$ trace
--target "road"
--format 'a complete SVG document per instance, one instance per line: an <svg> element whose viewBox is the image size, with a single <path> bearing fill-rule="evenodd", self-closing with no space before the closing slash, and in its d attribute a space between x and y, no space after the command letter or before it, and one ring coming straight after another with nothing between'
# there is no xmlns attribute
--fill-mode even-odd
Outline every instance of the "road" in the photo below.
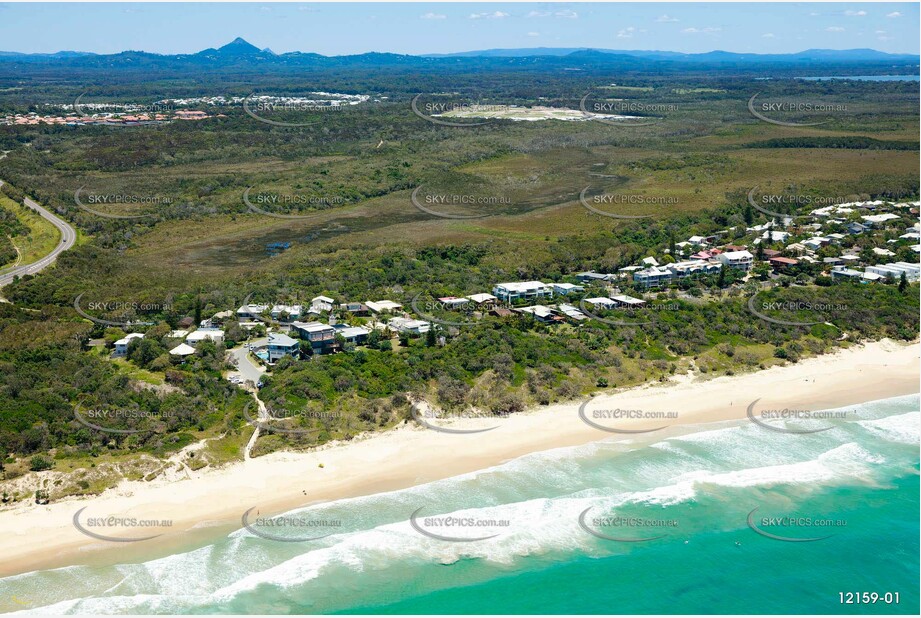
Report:
<svg viewBox="0 0 921 618"><path fill-rule="evenodd" d="M76 231L66 222L28 198L24 198L24 205L33 209L50 222L59 230L61 237L58 245L46 256L32 263L16 267L0 276L0 288L10 284L16 276L32 275L39 272L54 262L59 254L73 246L76 239ZM4 181L0 181L1 187Z"/></svg>
<svg viewBox="0 0 921 618"><path fill-rule="evenodd" d="M244 345L227 351L236 361L237 370L229 373L234 374L238 374L242 377L244 381L251 381L255 385L260 381L265 370L251 361L249 357L249 350ZM254 347L265 346L268 340L267 338L261 338L250 342Z"/></svg>

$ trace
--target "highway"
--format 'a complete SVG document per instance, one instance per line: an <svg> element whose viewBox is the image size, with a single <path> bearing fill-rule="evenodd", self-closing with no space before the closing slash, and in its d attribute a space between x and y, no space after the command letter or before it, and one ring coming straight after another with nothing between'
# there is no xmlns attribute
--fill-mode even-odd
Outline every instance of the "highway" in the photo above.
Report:
<svg viewBox="0 0 921 618"><path fill-rule="evenodd" d="M54 262L57 256L74 245L76 240L76 231L69 224L27 197L23 200L26 206L33 209L50 222L59 230L61 237L58 245L48 254L42 258L30 264L18 266L0 274L0 289L13 281L14 277L35 274L39 272ZM0 180L0 187L4 182Z"/></svg>

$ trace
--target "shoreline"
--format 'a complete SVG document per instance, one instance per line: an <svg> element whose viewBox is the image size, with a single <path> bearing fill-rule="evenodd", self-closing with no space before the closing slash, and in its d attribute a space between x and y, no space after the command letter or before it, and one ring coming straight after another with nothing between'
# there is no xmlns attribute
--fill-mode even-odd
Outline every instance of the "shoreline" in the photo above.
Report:
<svg viewBox="0 0 921 618"><path fill-rule="evenodd" d="M453 429L496 429L467 434L444 433L408 423L391 430L325 446L306 452L279 452L216 469L205 469L189 480L126 481L94 498L72 498L42 506L23 504L0 512L0 527L4 549L0 562L0 577L75 564L109 563L169 554L170 550L213 539L215 534L240 528L242 513L254 506L267 513L278 513L313 504L402 489L492 467L527 454L631 435L598 430L579 418L580 407L591 411L591 406L655 412L674 411L678 417L665 420L594 421L600 424L652 436L655 428L745 419L749 404L760 399L757 408L832 409L919 392L919 345L883 340L751 373L698 380L679 375L669 382L644 385L600 396L587 404L578 401L555 404L504 418L427 421ZM125 543L95 540L79 532L73 525L75 511L87 509L82 517L111 516L172 521L169 528L136 532L136 536L163 533L156 539Z"/></svg>

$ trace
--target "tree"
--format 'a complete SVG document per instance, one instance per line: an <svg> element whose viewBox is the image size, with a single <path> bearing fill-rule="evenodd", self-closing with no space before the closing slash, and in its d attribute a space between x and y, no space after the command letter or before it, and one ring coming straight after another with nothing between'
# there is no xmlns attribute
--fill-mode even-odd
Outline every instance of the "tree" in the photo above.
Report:
<svg viewBox="0 0 921 618"><path fill-rule="evenodd" d="M725 265L721 265L718 276L717 285L721 289L725 287L726 270Z"/></svg>
<svg viewBox="0 0 921 618"><path fill-rule="evenodd" d="M905 272L902 272L900 278L898 288L899 292L904 293L905 289L906 289L908 284L907 279Z"/></svg>
<svg viewBox="0 0 921 618"><path fill-rule="evenodd" d="M437 342L436 332L433 324L426 333L426 347L434 347Z"/></svg>
<svg viewBox="0 0 921 618"><path fill-rule="evenodd" d="M44 457L40 455L36 455L31 458L30 463L30 471L43 471L51 469L53 466L53 462Z"/></svg>

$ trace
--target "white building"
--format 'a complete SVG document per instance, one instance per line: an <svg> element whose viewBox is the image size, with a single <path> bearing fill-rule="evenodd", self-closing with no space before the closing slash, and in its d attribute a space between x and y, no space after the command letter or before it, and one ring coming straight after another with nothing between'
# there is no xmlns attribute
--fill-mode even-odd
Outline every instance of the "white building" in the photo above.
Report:
<svg viewBox="0 0 921 618"><path fill-rule="evenodd" d="M551 286L539 281L526 281L522 282L512 282L500 283L495 286L492 293L499 299L507 302L522 299L529 299L547 297L553 297L553 290Z"/></svg>
<svg viewBox="0 0 921 618"><path fill-rule="evenodd" d="M135 339L139 339L144 337L144 335L140 333L131 333L115 342L114 347L115 345L114 356L126 356L130 342Z"/></svg>
<svg viewBox="0 0 921 618"><path fill-rule="evenodd" d="M420 335L428 332L431 328L431 323L427 321L395 317L388 322L388 327L401 333Z"/></svg>
<svg viewBox="0 0 921 618"><path fill-rule="evenodd" d="M397 311L401 309L402 305L390 300L383 300L379 301L366 301L365 304L373 313L389 313Z"/></svg>
<svg viewBox="0 0 921 618"><path fill-rule="evenodd" d="M564 295L572 293L577 293L584 292L585 288L582 286L569 283L552 283L551 285L555 294L559 294Z"/></svg>
<svg viewBox="0 0 921 618"><path fill-rule="evenodd" d="M866 267L865 271L871 273L875 273L884 278L891 277L897 281L901 278L903 272L909 282L917 282L921 276L921 265L904 262L896 262L887 264Z"/></svg>
<svg viewBox="0 0 921 618"><path fill-rule="evenodd" d="M192 346L196 346L201 342L207 340L213 341L216 345L222 343L224 339L224 331L219 329L200 329L193 332L186 337L186 343Z"/></svg>
<svg viewBox="0 0 921 618"><path fill-rule="evenodd" d="M726 266L747 271L752 268L754 256L747 250L743 250L739 251L730 251L722 253L717 256L718 260Z"/></svg>

